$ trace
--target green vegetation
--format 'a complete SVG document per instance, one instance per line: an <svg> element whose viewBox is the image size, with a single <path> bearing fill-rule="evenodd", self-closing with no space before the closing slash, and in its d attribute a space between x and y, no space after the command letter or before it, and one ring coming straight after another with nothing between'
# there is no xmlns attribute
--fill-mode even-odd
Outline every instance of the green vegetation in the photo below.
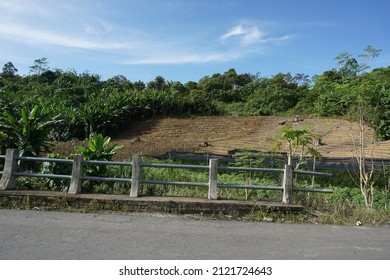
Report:
<svg viewBox="0 0 390 280"><path fill-rule="evenodd" d="M356 58L345 52L336 57L337 67L311 78L304 74L279 73L270 77L262 77L258 74L238 74L234 69L204 77L197 82L191 81L185 84L175 81L167 81L160 75L150 82L132 81L121 75L103 81L99 75L49 68L47 58L36 59L29 75L21 77L12 62L5 63L0 76L0 148L3 155L6 148L18 148L22 155L36 156L47 151L51 141L69 141L73 139L89 139L88 146L78 149L87 159L110 160L119 147L109 147L110 138L106 135L115 136L116 132L131 126L134 121L146 119L153 116L228 115L301 115L335 117L343 117L360 123L362 128L369 126L374 128L378 140L390 140L390 66L369 71L369 62L380 54L380 50L369 46ZM357 158L360 168L360 174L340 173L327 182L316 178L316 184L309 178L297 178L299 185L319 187L323 186L334 189L333 195L300 194L296 196L297 202L310 207L314 211L324 211L354 215L354 209L366 208L370 211L388 211L390 178L388 165L381 170L365 169L367 165L364 158ZM284 141L289 142L289 159L295 154L321 157L310 144L317 136L305 129L296 131L286 125L277 142L276 148ZM144 179L207 182L207 174L198 171L144 168ZM239 184L279 185L281 178L272 174L241 173L221 173L219 179L221 183ZM189 188L147 185L143 192L148 195L175 195L207 197L205 188ZM252 200L261 199L279 199L280 193L273 191L223 189L220 197ZM63 190L67 180L40 180L32 178L19 178L18 187L24 189ZM95 176L130 177L131 168L121 167L97 167L87 166L85 175ZM89 183L84 186L84 192L128 193L129 186L124 183L109 183L95 184ZM260 154L254 155L247 150L237 156L235 164L249 166L269 166ZM42 172L63 173L69 166L51 163L38 167ZM364 143L357 143L358 150L363 154ZM355 187L354 182L360 182Z"/></svg>
<svg viewBox="0 0 390 280"><path fill-rule="evenodd" d="M112 160L113 156L115 155L116 151L122 148L122 146L114 145L110 146L109 144L111 140L111 138L107 136L105 137L101 134L94 133L88 141L88 147L80 147L77 149L79 153L83 155L84 159L93 160L100 160L108 161Z"/></svg>
<svg viewBox="0 0 390 280"><path fill-rule="evenodd" d="M262 77L258 74L238 74L234 69L204 77L197 82L191 81L184 84L176 81L166 81L162 76L158 76L152 81L145 83L141 81L130 81L122 75L115 76L105 81L101 80L100 76L86 72L79 74L75 72L49 68L47 58L36 59L29 75L24 77L17 75L17 70L10 61L4 66L0 78L0 107L14 116L20 116L23 108L28 111L38 105L43 108L48 118L60 117L63 122L52 130L49 136L54 140L70 140L74 138L85 139L95 132L113 136L119 130L130 126L134 120L139 120L158 115L173 115L177 116L190 115L272 115L301 114L319 116L341 116L355 118L359 102L363 101L367 110L367 121L376 131L378 139L390 139L390 68L377 68L368 73L368 63L379 55L380 51L368 46L359 57L364 60L360 62L347 53L342 53L336 58L338 67L311 78L304 74L279 73L270 77ZM7 145L2 142L1 146Z"/></svg>
<svg viewBox="0 0 390 280"><path fill-rule="evenodd" d="M49 131L62 121L58 120L59 115L55 116L49 116L49 113L44 111L42 107L35 105L31 111L29 112L23 108L21 110L19 119L6 110L4 110L4 114L0 115L0 125L3 146L3 148L18 148L22 156L38 156L42 148L48 148Z"/></svg>
<svg viewBox="0 0 390 280"><path fill-rule="evenodd" d="M295 176L295 187L333 188L333 194L321 194L298 192L294 192L295 202L302 205L308 206L316 210L328 210L333 207L341 207L358 208L365 207L365 200L358 186L351 185L353 175L346 171L333 172L333 177L316 177L316 181L313 186L312 176L299 174ZM262 186L280 186L282 182L282 173L266 172L226 171L219 173L218 183L225 184L257 185ZM142 179L149 180L177 181L182 182L208 182L208 170L195 170L164 168L142 167ZM144 184L143 194L149 196L170 196L207 197L207 187L198 187L151 184ZM266 199L281 201L281 192L270 190L221 189L220 189L219 197L226 199L255 200ZM69 185L69 180L44 180L36 178L21 177L17 181L18 189L49 190L62 190ZM385 188L375 187L374 203L372 208L378 210L389 210L390 192L388 186L388 175L381 170L377 170L378 186L385 184ZM130 183L107 183L103 182L94 184L92 188L83 187L82 192L91 193L129 194L130 188ZM121 166L107 166L103 173L93 175L122 178L131 178L131 167ZM70 174L71 165L64 163L42 163L41 173ZM270 167L265 163L265 158L254 153L250 159L252 167ZM187 164L190 162L180 160L158 160L145 157L144 161L151 163L164 163ZM280 161L273 166L277 168L283 168L284 162ZM241 166L239 161L226 164L230 166ZM51 154L47 157L56 157L59 155ZM358 174L354 176L358 178Z"/></svg>
<svg viewBox="0 0 390 280"><path fill-rule="evenodd" d="M286 124L282 129L280 135L276 138L271 140L275 141L275 145L273 149L275 152L280 150L284 142L287 142L288 146L287 155L287 164L292 166L292 161L294 156L298 153L299 155L299 160L295 168L297 169L302 162L305 156L309 156L319 158L323 157L313 146L313 142L314 138L319 137L305 129L293 129L291 124Z"/></svg>
<svg viewBox="0 0 390 280"><path fill-rule="evenodd" d="M353 224L359 220L365 225L379 225L389 221L390 217L389 209L390 193L388 189L375 189L375 200L372 209L366 209L363 195L358 187L351 187L351 178L347 171L333 172L332 178L318 177L314 188L331 188L334 192L330 194L323 194L299 192L294 192L295 203L305 206L306 210L300 214L266 211L257 211L244 215L228 214L220 215L219 218L235 218L262 221L264 217L272 217L274 222L308 222L338 224ZM142 178L153 180L180 181L207 182L209 177L206 170L196 170L144 167L142 171ZM32 203L21 198L19 202L15 204L0 198L0 206L25 209L34 207L52 209L76 211L99 211L106 210L123 211L124 208L101 202L97 203L91 202L90 206L79 208L68 205L63 198L54 199L52 203ZM282 174L278 173L242 172L220 172L217 182L227 184L281 185ZM207 187L197 187L167 186L148 184L143 185L143 194L149 196L182 196L207 198ZM219 189L219 196L224 199L246 199L250 201L260 200L281 201L281 195L280 191L260 190L228 189ZM58 181L54 185L52 180L45 180L34 178L17 178L18 189L51 190L60 190L68 185L69 181ZM129 196L130 183L99 183L91 190L82 189L85 191L95 193L122 194ZM131 167L111 166L107 168L106 175L112 177L118 177L131 178ZM262 167L264 160L257 154L250 157L248 152L244 152L242 161L250 161L253 167ZM294 179L297 187L311 187L311 176L299 175ZM189 164L189 162L176 160L160 160L145 158L145 162ZM48 167L46 163L43 171L47 172L49 167L54 172L58 171L59 166ZM379 174L382 180L387 180L384 174ZM237 161L228 165L237 166ZM69 168L69 165L62 164L64 168ZM60 174L65 171L60 169Z"/></svg>
<svg viewBox="0 0 390 280"><path fill-rule="evenodd" d="M117 150L121 149L123 146L113 145L111 146L109 145L111 138L107 136L105 137L101 134L94 133L88 141L88 147L80 147L76 150L82 155L84 159L88 160L107 161L111 161ZM99 165L87 164L83 171L85 175L90 176L99 176L103 177L108 175L107 166L105 165ZM86 192L91 192L96 186L96 182L91 181L87 184L84 184L83 189Z"/></svg>

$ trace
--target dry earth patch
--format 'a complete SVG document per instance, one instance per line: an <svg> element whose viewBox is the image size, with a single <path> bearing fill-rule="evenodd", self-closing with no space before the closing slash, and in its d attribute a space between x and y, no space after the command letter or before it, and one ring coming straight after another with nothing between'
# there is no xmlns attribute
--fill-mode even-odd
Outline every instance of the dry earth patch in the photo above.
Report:
<svg viewBox="0 0 390 280"><path fill-rule="evenodd" d="M174 151L208 153L227 154L229 150L245 147L257 150L270 151L275 144L268 139L275 137L285 124L291 123L294 128L306 128L322 136L321 145L317 147L324 157L341 157L350 158L354 156L354 147L352 139L358 140L359 134L359 127L357 123L351 123L342 119L330 119L299 118L298 121L293 117L257 116L244 117L240 116L204 116L187 118L169 117L158 117L134 123L130 128L113 137L112 143L125 146L118 153L118 158L127 159L134 154L154 155ZM367 156L378 158L390 158L390 141L376 142L373 130L369 128L366 134ZM74 147L83 145L82 140L71 143L59 143L54 150L63 153L74 153Z"/></svg>

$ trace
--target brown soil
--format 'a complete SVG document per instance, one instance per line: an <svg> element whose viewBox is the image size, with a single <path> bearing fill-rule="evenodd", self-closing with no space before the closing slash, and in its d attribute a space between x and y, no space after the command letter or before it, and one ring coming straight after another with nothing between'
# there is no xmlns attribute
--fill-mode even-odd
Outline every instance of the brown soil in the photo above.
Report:
<svg viewBox="0 0 390 280"><path fill-rule="evenodd" d="M229 150L245 147L269 152L275 144L268 139L275 137L285 124L290 123L296 128L306 128L322 136L321 141L322 145L315 147L325 157L343 157L350 158L354 156L354 147L352 139L359 140L359 126L355 123L350 123L341 119L311 119L301 118L297 121L292 117L256 116L248 117L226 116L212 116L208 117L176 118L169 117L163 118L155 118L135 123L127 130L120 133L111 142L125 147L117 152L120 158L127 159L134 154L154 155L174 151L227 154ZM367 129L366 138L366 146L367 156L378 158L390 158L390 141L376 142L372 129ZM57 145L56 151L74 152L73 147L83 143L63 144Z"/></svg>

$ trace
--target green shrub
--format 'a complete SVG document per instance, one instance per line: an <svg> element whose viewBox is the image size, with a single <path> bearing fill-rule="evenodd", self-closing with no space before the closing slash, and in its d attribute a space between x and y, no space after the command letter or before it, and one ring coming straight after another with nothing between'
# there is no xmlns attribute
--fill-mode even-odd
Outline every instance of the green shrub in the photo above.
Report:
<svg viewBox="0 0 390 280"><path fill-rule="evenodd" d="M88 141L88 147L78 147L77 149L84 157L84 159L90 160L107 161L111 161L117 150L122 148L122 146L114 145L111 146L109 145L111 138L107 136L105 137L101 134L94 133L94 134ZM88 176L92 176L103 177L108 176L107 171L107 165L88 164L84 168L84 174ZM82 187L82 191L87 192L93 192L97 182L88 181L90 182L84 182Z"/></svg>
<svg viewBox="0 0 390 280"><path fill-rule="evenodd" d="M45 174L54 174L67 175L71 175L72 171L72 163L46 162L42 162L40 170L40 173ZM44 185L44 189L55 191L66 191L70 184L70 180L64 179L47 179L42 179L42 183ZM53 153L49 153L51 154L46 154L46 158L67 159L73 158L73 155L68 157L64 157L59 154Z"/></svg>

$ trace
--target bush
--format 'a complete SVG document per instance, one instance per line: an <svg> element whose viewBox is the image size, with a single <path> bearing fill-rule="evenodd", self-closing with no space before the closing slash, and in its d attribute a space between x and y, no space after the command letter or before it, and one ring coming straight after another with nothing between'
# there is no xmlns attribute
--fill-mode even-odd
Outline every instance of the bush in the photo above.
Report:
<svg viewBox="0 0 390 280"><path fill-rule="evenodd" d="M94 134L88 141L88 147L78 147L77 150L83 155L85 159L90 160L107 161L111 161L117 150L122 148L122 146L115 145L111 146L109 145L111 138L107 136L105 137L101 134L94 133ZM84 169L84 173L88 176L97 176L102 177L107 176L107 165L99 165L89 164ZM91 182L83 184L83 191L88 192L93 192L96 185L96 182L89 181Z"/></svg>
<svg viewBox="0 0 390 280"><path fill-rule="evenodd" d="M72 171L72 164L67 163L49 162L43 162L41 166L40 173L45 174L54 174L67 175L71 175ZM70 181L65 179L44 179L43 188L54 191L66 191L69 186ZM67 159L73 158L73 155L68 157L64 157L59 154L54 153L46 154L46 158Z"/></svg>

